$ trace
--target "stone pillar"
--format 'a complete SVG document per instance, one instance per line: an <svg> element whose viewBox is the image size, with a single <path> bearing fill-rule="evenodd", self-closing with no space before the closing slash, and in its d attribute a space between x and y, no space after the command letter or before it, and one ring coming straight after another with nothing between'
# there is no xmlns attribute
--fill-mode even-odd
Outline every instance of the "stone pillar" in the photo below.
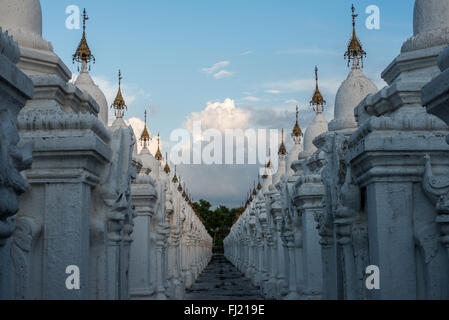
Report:
<svg viewBox="0 0 449 320"><path fill-rule="evenodd" d="M435 222L440 226L441 242L445 247L449 257L449 199L449 182L446 176L436 176L432 167L430 155L426 155L426 169L423 181L423 188L429 198L436 207L438 215ZM449 72L449 46L439 55L438 65L442 73L425 86L422 91L422 98L423 104L426 108L427 112L436 116L449 125L449 114L448 110L449 102L448 86ZM449 143L449 136L446 136L446 142Z"/></svg>
<svg viewBox="0 0 449 320"><path fill-rule="evenodd" d="M154 293L151 283L151 267L150 262L154 257L150 256L151 251L150 248L151 241L150 237L151 229L151 218L154 213L154 207L157 197L157 193L154 187L155 182L152 178L144 174L140 174L132 185L132 204L135 208L137 215L135 219L134 236L134 240L131 246L130 271L130 293L131 299L151 299Z"/></svg>
<svg viewBox="0 0 449 320"><path fill-rule="evenodd" d="M303 173L297 181L295 187L296 191L293 200L298 209L301 239L302 255L301 268L303 272L300 296L306 299L314 299L321 298L322 286L322 272L321 250L319 243L319 237L315 217L321 214L323 210L322 201L324 192L324 188L321 177L321 172L324 162L319 153L315 154L303 161Z"/></svg>
<svg viewBox="0 0 449 320"><path fill-rule="evenodd" d="M20 150L18 146L20 142L17 127L17 118L20 111L24 106L27 100L33 96L33 85L30 79L15 66L20 56L19 48L15 42L0 29L0 95L1 99L0 106L0 218L0 300L14 299L13 283L13 272L11 256L11 237L15 228L12 218L19 210L19 196L26 190L27 183L19 173L31 165L31 150ZM29 251L31 247L23 248Z"/></svg>
<svg viewBox="0 0 449 320"><path fill-rule="evenodd" d="M369 264L376 265L380 268L380 289L372 291L372 299L447 299L449 283L447 275L437 270L448 270L447 252L443 248L438 238L437 210L422 188L426 166L425 156L432 161L432 165L441 176L449 175L449 147L441 138L449 133L447 126L439 119L425 112L421 99L421 90L439 71L437 63L438 55L449 42L448 31L449 2L440 0L425 1L417 0L415 4L414 29L414 36L404 43L401 54L387 67L382 76L389 86L377 93L369 96L357 107L356 114L367 113L366 121L359 121L359 129L351 137L349 143L350 162L356 182L360 185L362 193L366 194L364 201L368 218L369 254Z"/></svg>

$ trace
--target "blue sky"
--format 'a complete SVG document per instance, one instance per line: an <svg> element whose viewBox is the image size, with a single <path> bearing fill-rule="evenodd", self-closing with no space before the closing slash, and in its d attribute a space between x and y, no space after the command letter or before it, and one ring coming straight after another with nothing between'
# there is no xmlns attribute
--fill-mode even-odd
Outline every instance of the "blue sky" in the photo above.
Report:
<svg viewBox="0 0 449 320"><path fill-rule="evenodd" d="M358 19L358 34L368 54L364 71L378 86L383 85L379 75L398 53L403 42L412 35L413 0L371 0L367 1L329 0L310 1L306 0L229 0L225 1L205 0L131 0L127 1L109 0L81 1L71 0L42 0L44 37L53 43L56 52L75 74L77 67L71 64L71 57L80 39L81 30L69 30L65 27L66 7L74 4L87 9L89 16L87 35L88 42L97 60L90 74L115 84L118 68L122 70L126 86L124 94L132 97L127 116L143 118L145 108L150 109L149 125L153 133L160 132L165 142L173 129L182 127L191 113L203 110L208 102L223 101L227 98L233 99L238 108L264 112L268 110L284 110L282 117L273 120L273 125L263 121L253 125L291 128L294 123L295 100L300 103L304 121L310 121L312 110L306 105L312 94L308 85L302 85L304 81L313 80L315 64L319 66L323 86L322 90L331 111L336 90L349 72L343 56L352 31L350 6L354 3L360 15ZM365 8L369 5L378 5L381 11L381 30L368 30L365 26ZM223 67L209 74L204 70L220 62L226 62ZM226 199L218 197L213 201L231 204L233 195ZM229 72L222 77L213 77L221 70ZM331 120L332 112L325 114ZM198 188L197 197L202 195Z"/></svg>

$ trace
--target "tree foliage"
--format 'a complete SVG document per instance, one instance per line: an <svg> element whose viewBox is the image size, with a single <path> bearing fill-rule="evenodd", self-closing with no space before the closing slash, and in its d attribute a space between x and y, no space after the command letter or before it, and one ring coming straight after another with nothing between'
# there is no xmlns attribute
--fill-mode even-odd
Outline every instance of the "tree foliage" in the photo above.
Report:
<svg viewBox="0 0 449 320"><path fill-rule="evenodd" d="M236 215L242 211L242 208L236 208L230 209L225 206L220 206L213 210L211 209L212 205L207 201L202 199L202 200L193 203L193 205L204 220L204 225L206 229L209 233L214 239L214 247L222 248L224 239L229 233Z"/></svg>

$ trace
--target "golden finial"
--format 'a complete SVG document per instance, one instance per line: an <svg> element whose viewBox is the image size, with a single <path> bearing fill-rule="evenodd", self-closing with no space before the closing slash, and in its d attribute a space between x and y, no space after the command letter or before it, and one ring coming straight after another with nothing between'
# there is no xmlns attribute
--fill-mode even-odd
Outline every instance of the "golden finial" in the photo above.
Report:
<svg viewBox="0 0 449 320"><path fill-rule="evenodd" d="M254 182L253 195L256 196L257 196L256 185L255 180Z"/></svg>
<svg viewBox="0 0 449 320"><path fill-rule="evenodd" d="M166 153L166 163L164 168L164 172L167 172L165 173L170 174L171 170L168 163L168 153Z"/></svg>
<svg viewBox="0 0 449 320"><path fill-rule="evenodd" d="M185 183L184 186L182 196L185 200L187 196L186 192Z"/></svg>
<svg viewBox="0 0 449 320"><path fill-rule="evenodd" d="M177 168L175 165L175 173L173 178L172 181L174 184L178 183L177 172Z"/></svg>
<svg viewBox="0 0 449 320"><path fill-rule="evenodd" d="M356 19L358 16L358 14L355 14L355 8L352 4L352 16L353 34L351 39L348 45L348 49L344 56L348 61L348 68L352 60L352 66L357 69L360 68L359 59L361 63L361 69L364 65L364 57L366 57L366 53L363 49L362 45L358 38L356 34L356 29L355 27L356 23Z"/></svg>
<svg viewBox="0 0 449 320"><path fill-rule="evenodd" d="M144 148L147 147L149 141L151 140L149 132L147 128L147 113L146 109L144 114L145 124L144 129L143 131L140 138L141 143Z"/></svg>
<svg viewBox="0 0 449 320"><path fill-rule="evenodd" d="M121 90L121 85L122 75L120 70L119 69L118 77L119 83L118 92L113 104L112 104L111 108L115 109L115 115L117 119L122 118L123 118L124 114L124 110L127 110L127 106L123 98Z"/></svg>
<svg viewBox="0 0 449 320"><path fill-rule="evenodd" d="M257 190L261 190L262 188L262 186L260 181L260 177L259 175L258 180Z"/></svg>
<svg viewBox="0 0 449 320"><path fill-rule="evenodd" d="M288 153L287 152L284 142L284 129L282 129L282 140L279 150L278 154L284 156Z"/></svg>
<svg viewBox="0 0 449 320"><path fill-rule="evenodd" d="M319 67L315 66L315 72L316 88L313 96L311 101L310 102L311 106L313 106L313 110L318 114L323 112L324 106L326 103L326 102L323 98L319 89L318 82L318 68Z"/></svg>
<svg viewBox="0 0 449 320"><path fill-rule="evenodd" d="M73 61L73 63L77 62L82 64L83 68L92 61L95 65L95 57L93 56L86 39L86 21L89 19L87 15L86 9L84 9L83 14L83 33L82 38L75 53L72 57ZM78 67L78 72L79 70L79 65ZM89 68L90 70L90 65Z"/></svg>
<svg viewBox="0 0 449 320"><path fill-rule="evenodd" d="M162 159L162 154L160 148L160 134L158 134L158 147L157 151L155 155L155 159L159 161L163 160Z"/></svg>
<svg viewBox="0 0 449 320"><path fill-rule="evenodd" d="M300 107L296 106L296 123L294 127L291 135L293 140L295 144L300 144L303 136L303 133L299 125L299 108Z"/></svg>
<svg viewBox="0 0 449 320"><path fill-rule="evenodd" d="M268 166L268 162L265 166L265 170L263 176L262 177L264 180L268 178L268 174L267 170Z"/></svg>
<svg viewBox="0 0 449 320"><path fill-rule="evenodd" d="M178 190L179 192L183 191L183 190L180 179L179 178Z"/></svg>
<svg viewBox="0 0 449 320"><path fill-rule="evenodd" d="M269 148L269 160L267 164L267 168L270 169L272 168L271 155L271 148Z"/></svg>

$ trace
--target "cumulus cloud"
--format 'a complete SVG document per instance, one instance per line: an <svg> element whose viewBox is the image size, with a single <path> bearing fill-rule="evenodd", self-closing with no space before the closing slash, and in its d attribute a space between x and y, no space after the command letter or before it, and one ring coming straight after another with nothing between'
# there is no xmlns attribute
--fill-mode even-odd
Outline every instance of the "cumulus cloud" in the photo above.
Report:
<svg viewBox="0 0 449 320"><path fill-rule="evenodd" d="M199 112L194 112L189 115L185 123L186 128L191 132L193 131L193 123L200 120L203 130L212 129L216 129L223 132L227 129L244 129L248 128L248 122L250 117L250 113L248 110L237 108L234 100L228 98L221 102L207 102L206 108Z"/></svg>
<svg viewBox="0 0 449 320"><path fill-rule="evenodd" d="M298 103L300 102L295 99L288 99L290 100L286 100L285 103L286 104L300 104Z"/></svg>
<svg viewBox="0 0 449 320"><path fill-rule="evenodd" d="M272 89L268 90L266 90L266 93L275 94L280 94L281 92L280 90Z"/></svg>
<svg viewBox="0 0 449 320"><path fill-rule="evenodd" d="M253 182L257 179L261 164L231 165L227 164L219 165L182 165L177 168L195 199L205 198L216 206L222 204L234 207L240 205ZM237 106L234 100L228 98L224 101L214 102L208 102L203 111L191 113L185 122L185 126L192 134L192 125L194 121L201 121L203 131L210 128L217 129L223 132L227 129L240 129L245 130L250 128L259 129L286 129L286 144L289 149L293 144L289 138L289 134L294 125L296 116L296 108L293 106L286 108L285 105L271 108L242 108ZM304 131L316 114L309 107L300 110L299 124ZM244 148L245 157L256 152L251 146L239 146L235 145L233 149Z"/></svg>

